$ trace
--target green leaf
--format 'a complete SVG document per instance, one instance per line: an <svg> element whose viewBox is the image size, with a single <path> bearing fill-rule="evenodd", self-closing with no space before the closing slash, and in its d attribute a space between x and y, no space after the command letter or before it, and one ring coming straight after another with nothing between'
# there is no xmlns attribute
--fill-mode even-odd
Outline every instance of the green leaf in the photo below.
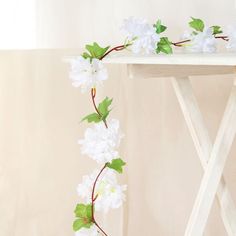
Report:
<svg viewBox="0 0 236 236"><path fill-rule="evenodd" d="M107 96L98 106L99 115L98 113L92 113L84 117L81 121L85 121L85 120L89 123L93 122L96 123L101 122L101 121L106 119L109 114L111 110L109 110L109 106L111 105L112 101L112 99L109 99Z"/></svg>
<svg viewBox="0 0 236 236"><path fill-rule="evenodd" d="M107 97L99 104L98 109L98 110L102 117L100 118L103 120L105 120L109 114L111 110L109 110L109 106L111 105L113 99L110 99Z"/></svg>
<svg viewBox="0 0 236 236"><path fill-rule="evenodd" d="M75 209L74 212L76 217L82 217L80 218L85 217L87 216L87 210L86 212L87 205L83 204L77 204Z"/></svg>
<svg viewBox="0 0 236 236"><path fill-rule="evenodd" d="M80 219L76 219L73 223L73 229L75 232L80 230L82 228L89 228L91 227L93 223L92 222L88 222L88 224L85 219L78 218Z"/></svg>
<svg viewBox="0 0 236 236"><path fill-rule="evenodd" d="M172 54L173 52L172 48L171 43L168 38L169 37L162 37L158 43L157 45L156 52L158 53L162 52L166 54Z"/></svg>
<svg viewBox="0 0 236 236"><path fill-rule="evenodd" d="M219 34L223 33L223 32L220 26L213 26L211 27L213 30L213 35Z"/></svg>
<svg viewBox="0 0 236 236"><path fill-rule="evenodd" d="M205 25L204 27L204 22L200 19L199 19L192 17L191 16L192 21L189 22L189 26L196 30L197 31L203 32Z"/></svg>
<svg viewBox="0 0 236 236"><path fill-rule="evenodd" d="M93 222L89 222L91 223L84 224L84 226L82 227L86 228L90 228L93 224Z"/></svg>
<svg viewBox="0 0 236 236"><path fill-rule="evenodd" d="M88 123L94 122L97 123L101 121L102 121L101 115L100 117L97 113L93 113L91 114L90 114L84 117L81 121L83 121L87 120Z"/></svg>
<svg viewBox="0 0 236 236"><path fill-rule="evenodd" d="M94 45L86 45L86 48L90 54L91 59L92 58L96 58L99 59L106 53L110 46L103 48L99 46L95 41L93 44Z"/></svg>
<svg viewBox="0 0 236 236"><path fill-rule="evenodd" d="M91 58L91 54L90 56L87 52L84 52L82 55L82 56L84 59Z"/></svg>
<svg viewBox="0 0 236 236"><path fill-rule="evenodd" d="M83 219L76 219L73 224L73 230L76 231L80 230L84 225L84 223Z"/></svg>
<svg viewBox="0 0 236 236"><path fill-rule="evenodd" d="M92 220L92 205L90 204L86 206L86 215L88 219L90 219L91 222Z"/></svg>
<svg viewBox="0 0 236 236"><path fill-rule="evenodd" d="M156 29L156 33L159 34L163 32L167 29L167 27L161 24L161 20L158 20L154 26Z"/></svg>
<svg viewBox="0 0 236 236"><path fill-rule="evenodd" d="M74 211L76 217L83 218L87 218L90 222L92 219L92 205L90 204L87 205L83 204L77 204L77 205Z"/></svg>
<svg viewBox="0 0 236 236"><path fill-rule="evenodd" d="M119 173L122 173L123 171L123 166L127 164L120 158L116 159L113 159L112 162L108 163L107 162L107 167L115 170Z"/></svg>
<svg viewBox="0 0 236 236"><path fill-rule="evenodd" d="M86 228L90 228L93 223L92 220L92 205L90 204L84 205L86 204L77 204L77 205L74 211L75 215L78 218L74 221L73 226L73 230L76 231L77 231L84 227Z"/></svg>

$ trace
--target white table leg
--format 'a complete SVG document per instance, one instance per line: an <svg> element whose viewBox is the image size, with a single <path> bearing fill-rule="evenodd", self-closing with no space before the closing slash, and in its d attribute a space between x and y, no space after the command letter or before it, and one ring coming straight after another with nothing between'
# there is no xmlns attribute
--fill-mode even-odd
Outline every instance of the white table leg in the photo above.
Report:
<svg viewBox="0 0 236 236"><path fill-rule="evenodd" d="M195 146L203 167L206 171L205 176L211 167L207 165L210 155L212 157L216 156L217 161L215 161L212 170L211 177L216 171L220 182L217 194L219 203L221 208L221 214L227 233L231 236L236 235L236 209L231 196L227 188L224 180L221 176L226 158L233 140L235 130L231 130L229 126L233 123L233 117L235 116L236 99L235 88L233 88L228 104L220 130L217 136L217 140L212 151L212 143L210 139L199 108L198 107L189 79L186 77L181 78L173 78L172 83L178 99ZM199 236L202 235L217 188L218 182L213 177L209 178L207 186L205 186L206 182L202 183L189 223L185 234L186 236L193 235ZM215 181L215 190L208 195L209 192L208 185L212 185ZM224 145L224 137L229 138L228 143ZM204 185L204 190L201 194L201 200L199 194ZM225 147L220 147L221 143ZM218 164L221 164L219 169ZM220 162L217 160L220 159Z"/></svg>

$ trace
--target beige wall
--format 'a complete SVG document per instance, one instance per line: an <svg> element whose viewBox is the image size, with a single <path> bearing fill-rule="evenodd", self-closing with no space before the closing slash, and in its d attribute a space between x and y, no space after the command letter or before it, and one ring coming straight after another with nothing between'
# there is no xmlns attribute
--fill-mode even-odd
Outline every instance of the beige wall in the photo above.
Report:
<svg viewBox="0 0 236 236"><path fill-rule="evenodd" d="M81 155L77 140L83 136L83 132L87 125L80 123L81 117L93 110L88 95L81 95L80 91L72 87L68 77L68 65L62 60L65 56L75 54L76 50L66 51L58 50L36 51L0 51L0 63L1 67L0 74L0 152L0 236L44 236L73 235L72 224L74 217L73 211L76 204L79 200L75 189L82 179L82 175L88 174L96 167L95 162ZM120 119L125 132L126 116L122 113L124 107L122 84L118 78L107 83L108 88L116 87L116 91L106 91L107 95L116 97L114 116ZM100 216L101 223L107 228L111 235L122 235L123 226L122 209L118 209L105 217ZM105 92L100 90L99 97L104 96ZM121 153L125 156L123 146ZM113 71L118 73L118 68Z"/></svg>
<svg viewBox="0 0 236 236"><path fill-rule="evenodd" d="M81 155L77 139L83 136L83 131L86 125L79 123L80 118L91 110L88 95L83 95L72 87L68 79L68 66L61 59L67 55L77 55L79 50L5 51L0 53L0 203L0 236L63 236L72 235L71 225L73 218L73 209L77 200L76 187L81 180L82 175L89 173L95 165L93 161ZM99 93L100 98L106 95L114 97L114 105L113 116L120 119L126 136L122 144L121 152L128 164L126 173L122 180L128 183L127 201L123 209L114 211L105 217L100 216L100 220L111 236L139 236L143 235L174 236L182 236L202 175L202 170L192 142L169 80L165 79L139 80L127 80L125 66L109 66L110 79ZM37 43L39 47L58 48L81 48L84 44L95 40L106 44L122 42L122 38L118 29L122 19L131 15L144 16L152 21L160 17L172 29L168 32L175 38L187 25L188 15L204 17L211 24L221 23L225 25L234 21L236 15L233 0L227 1L200 0L196 1L183 0L179 1L149 1L73 0L42 0L37 2ZM212 138L214 139L224 108L233 77L218 77L191 79ZM219 214L217 204L215 204L204 236L226 236ZM234 144L225 171L226 180L236 201L236 165L235 160L236 144Z"/></svg>
<svg viewBox="0 0 236 236"><path fill-rule="evenodd" d="M187 29L187 23L190 16L200 17L206 20L209 25L218 24L224 26L236 21L236 13L235 0L180 0L176 1L170 0L121 0L117 1L113 0L36 0L37 22L37 43L39 47L67 48L82 47L87 43L94 40L106 44L116 44L124 41L124 37L120 32L119 28L123 19L130 16L139 16L144 17L153 22L160 18L170 29L167 33L175 38L179 36L183 30Z"/></svg>

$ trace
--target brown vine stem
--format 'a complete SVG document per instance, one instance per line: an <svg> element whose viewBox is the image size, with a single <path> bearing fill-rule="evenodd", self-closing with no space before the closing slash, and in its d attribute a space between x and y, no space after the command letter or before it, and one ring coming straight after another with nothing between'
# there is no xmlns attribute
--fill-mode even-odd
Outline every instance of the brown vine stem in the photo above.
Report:
<svg viewBox="0 0 236 236"><path fill-rule="evenodd" d="M122 45L121 45L114 47L106 52L100 59L101 60L111 53L111 52L116 51L120 51L124 49L130 45L131 44L124 45L126 44Z"/></svg>
<svg viewBox="0 0 236 236"><path fill-rule="evenodd" d="M177 47L182 47L184 43L190 42L192 40L189 39L187 39L182 41L176 42L171 42L171 44ZM229 41L229 40L228 36L213 36L217 39L221 39L225 41Z"/></svg>
<svg viewBox="0 0 236 236"><path fill-rule="evenodd" d="M184 45L181 45L187 42L189 42L192 40L188 39L186 40L185 40L177 42L172 42L171 44L177 47L180 47Z"/></svg>
<svg viewBox="0 0 236 236"><path fill-rule="evenodd" d="M229 37L227 36L215 36L216 39L221 39L227 41L229 41Z"/></svg>
<svg viewBox="0 0 236 236"><path fill-rule="evenodd" d="M91 94L93 105L97 113L101 118L102 116L99 111L96 105L95 99L96 95L96 88L92 88L91 90ZM108 126L106 120L104 119L103 121L106 128L108 128Z"/></svg>
<svg viewBox="0 0 236 236"><path fill-rule="evenodd" d="M106 236L109 236L106 233L96 221L94 212L94 208L95 202L97 198L97 196L95 196L95 192L96 186L97 183L99 178L105 169L106 169L107 165L108 164L105 164L97 176L93 185L91 198L92 206L92 220L93 222L102 233Z"/></svg>
<svg viewBox="0 0 236 236"><path fill-rule="evenodd" d="M92 191L91 199L92 207L92 221L96 226L99 230L99 231L103 233L104 236L108 236L108 235L101 227L97 222L95 218L94 210L95 206L95 202L98 196L97 194L95 197L95 191L98 180L101 175L106 168L107 166L107 162L100 171L97 176L93 184ZM127 45L123 45L117 46L111 49L104 54L100 59L101 60L111 53L111 52L116 51L120 51L126 48L126 47L130 45L128 43ZM91 91L92 102L95 110L97 114L101 117L102 117L102 113L101 115L98 109L95 101L96 93L96 88L92 88ZM104 119L103 121L106 128L108 128L108 126L106 120Z"/></svg>
<svg viewBox="0 0 236 236"><path fill-rule="evenodd" d="M96 195L95 197L95 191L98 180L101 175L107 166L107 164L105 164L98 174L95 180L93 185L91 198L92 206L92 221L96 226L99 230L99 231L103 233L103 235L108 236L107 234L101 227L97 222L95 218L94 210L95 206L95 202L98 196ZM98 115L101 117L101 115L96 105L95 99L96 95L96 88L92 88L91 91L91 95L94 108ZM103 120L105 127L108 128L108 126L106 120Z"/></svg>
<svg viewBox="0 0 236 236"><path fill-rule="evenodd" d="M125 45L120 45L112 48L105 53L100 59L101 60L103 59L111 53L111 52L116 51L120 51L126 48L132 44L123 44ZM181 47L183 46L182 44L192 41L189 39L185 39L187 40L184 40L176 42L171 42L171 44L177 47ZM228 36L215 36L216 39L221 39L225 41L228 41L229 40Z"/></svg>

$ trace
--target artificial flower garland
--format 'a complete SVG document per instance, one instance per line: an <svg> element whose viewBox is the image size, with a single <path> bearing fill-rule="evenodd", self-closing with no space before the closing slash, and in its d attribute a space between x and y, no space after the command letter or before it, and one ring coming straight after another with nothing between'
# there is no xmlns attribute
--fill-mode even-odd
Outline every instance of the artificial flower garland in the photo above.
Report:
<svg viewBox="0 0 236 236"><path fill-rule="evenodd" d="M125 43L116 47L110 48L110 46L103 48L96 43L90 45L86 45L86 51L80 56L70 60L71 67L70 74L70 78L74 87L80 87L82 92L90 91L92 104L94 108L94 112L84 117L81 121L86 121L89 123L94 123L92 127L87 129L83 140L79 140L82 153L88 156L97 162L101 166L100 170L96 170L90 175L83 177L82 183L78 185L77 191L79 196L83 199L82 203L77 204L74 212L76 218L73 224L73 228L77 236L87 236L108 235L97 222L95 215L95 211L102 211L106 212L112 208L119 208L125 199L124 191L126 190L126 185L119 185L116 177L116 173L122 173L125 163L119 156L118 149L123 135L120 129L118 120L109 118L112 99L107 97L97 105L95 100L97 88L108 78L108 73L102 62L104 58L114 51L121 51L125 49L129 49L134 53L148 54L157 53L173 54L173 47L180 47L187 51L192 52L212 53L217 51L217 38L227 42L226 48L232 50L236 51L236 27L229 27L225 36L220 26L215 25L207 28L202 20L192 17L189 23L191 31L185 32L180 41L176 42L172 42L168 37L161 37L161 35L167 28L159 20L153 25L148 24L145 19L131 17L125 20L121 28L126 35Z"/></svg>

